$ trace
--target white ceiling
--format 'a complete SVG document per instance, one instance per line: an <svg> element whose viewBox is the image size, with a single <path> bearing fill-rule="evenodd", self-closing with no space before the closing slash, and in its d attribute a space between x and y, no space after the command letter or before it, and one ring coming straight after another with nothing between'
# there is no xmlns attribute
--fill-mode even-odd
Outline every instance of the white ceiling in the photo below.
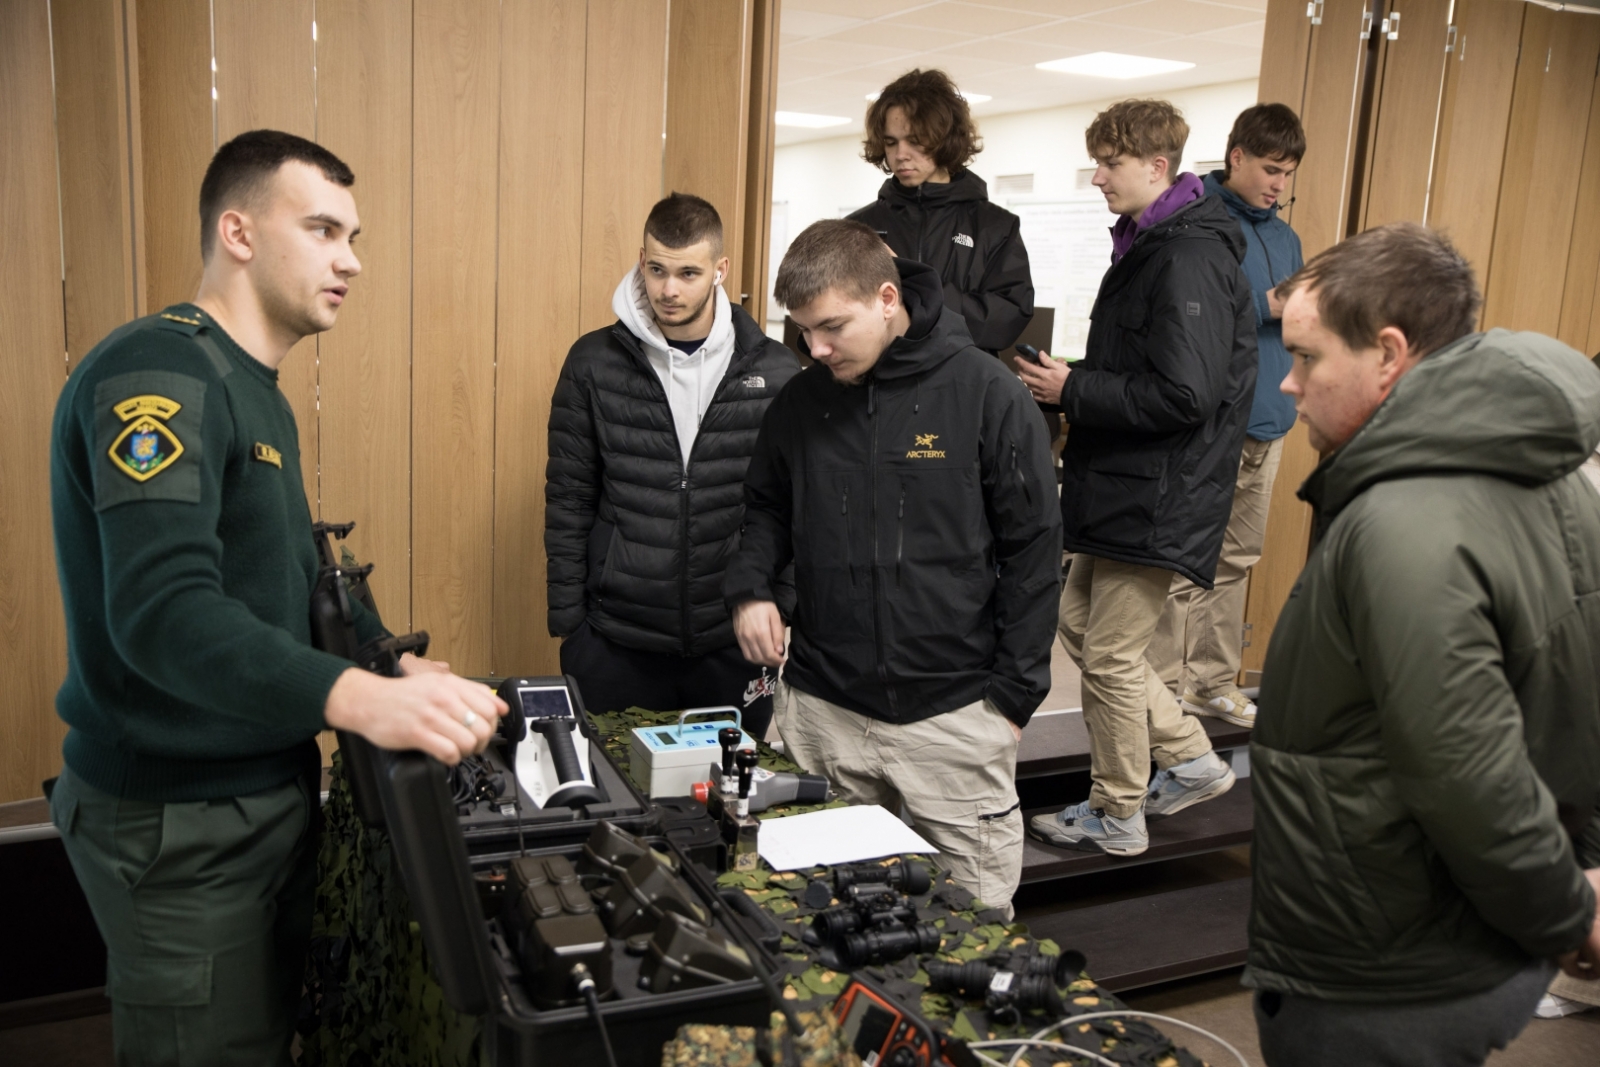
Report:
<svg viewBox="0 0 1600 1067"><path fill-rule="evenodd" d="M778 145L843 135L858 130L868 104L864 97L913 67L937 67L949 73L963 91L990 95L993 99L972 107L978 117L1252 78L1258 76L1266 0L867 0L783 0L778 109L851 118L852 125L818 129L776 128ZM1193 62L1194 69L1125 81L1038 71L1034 64L1101 50Z"/></svg>

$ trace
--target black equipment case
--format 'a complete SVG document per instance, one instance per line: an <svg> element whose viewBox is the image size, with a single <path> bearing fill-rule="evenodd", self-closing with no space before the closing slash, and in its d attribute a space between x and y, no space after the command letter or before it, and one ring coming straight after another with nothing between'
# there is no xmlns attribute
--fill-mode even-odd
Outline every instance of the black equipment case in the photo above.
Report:
<svg viewBox="0 0 1600 1067"><path fill-rule="evenodd" d="M606 1063L597 1026L585 1006L544 1010L535 1007L524 988L516 956L510 949L498 921L486 920L472 872L516 857L518 848L469 856L466 827L456 812L446 767L424 754L377 752L373 770L384 820L426 946L447 1001L459 1011L482 1016L486 1061L496 1067ZM772 1004L760 980L754 979L665 993L650 993L637 988L641 959L624 953L622 942L612 938L615 997L600 1004L619 1067L658 1065L662 1046L686 1022L764 1026ZM712 886L670 839L656 838L652 846L677 858L681 876L711 915L714 928L754 950L755 944L727 926L732 921L719 905ZM615 769L597 743L592 748L596 783L604 779L610 795L632 803L641 823L650 808ZM528 855L580 856L583 837L600 821L591 810L590 817L560 823L560 843L527 850ZM479 832L473 843L504 839ZM558 835L541 828L538 836L546 841Z"/></svg>
<svg viewBox="0 0 1600 1067"><path fill-rule="evenodd" d="M583 841L601 819L637 834L649 833L659 825L659 812L608 757L587 716L576 680L568 676L547 676L527 679L535 683L566 687L577 715L578 728L588 741L593 782L604 798L601 803L577 808L558 806L539 809L519 784L496 738L483 757L515 787L518 801L515 816L503 815L490 804L476 805L472 813L458 817L461 835L471 855L517 849L526 844L538 846ZM384 826L381 805L367 801L366 792L378 788L376 777L386 755L360 738L341 736L341 746L346 752L357 811L369 825ZM448 802L451 794L447 785L445 795Z"/></svg>

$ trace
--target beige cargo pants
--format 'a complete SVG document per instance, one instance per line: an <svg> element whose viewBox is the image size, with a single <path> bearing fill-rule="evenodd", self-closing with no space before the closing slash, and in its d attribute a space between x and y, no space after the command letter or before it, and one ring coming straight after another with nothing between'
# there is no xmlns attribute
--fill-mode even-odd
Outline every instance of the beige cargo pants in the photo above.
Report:
<svg viewBox="0 0 1600 1067"><path fill-rule="evenodd" d="M1011 900L1020 881L1024 838L1023 820L1015 784L1017 742L1008 719L986 702L978 702L916 723L887 724L826 701L781 682L774 699L774 721L788 756L809 772L826 776L839 796L852 803L878 804L898 814L902 801L918 833L939 851L953 879L988 905L1012 916Z"/></svg>
<svg viewBox="0 0 1600 1067"><path fill-rule="evenodd" d="M1214 589L1207 591L1180 576L1175 577L1146 657L1162 682L1173 692L1182 695L1182 685L1205 699L1226 695L1238 688L1237 677L1241 665L1249 573L1262 554L1271 494L1282 455L1283 439L1266 442L1246 437L1230 517L1217 567Z"/></svg>
<svg viewBox="0 0 1600 1067"><path fill-rule="evenodd" d="M1212 749L1209 738L1198 719L1184 715L1175 696L1161 683L1145 657L1174 576L1172 571L1114 561L1075 553L1061 599L1058 632L1068 653L1082 672L1083 719L1090 739L1093 784L1089 799L1092 808L1101 808L1117 818L1129 818L1142 808L1148 784L1152 758L1162 770L1201 756Z"/></svg>

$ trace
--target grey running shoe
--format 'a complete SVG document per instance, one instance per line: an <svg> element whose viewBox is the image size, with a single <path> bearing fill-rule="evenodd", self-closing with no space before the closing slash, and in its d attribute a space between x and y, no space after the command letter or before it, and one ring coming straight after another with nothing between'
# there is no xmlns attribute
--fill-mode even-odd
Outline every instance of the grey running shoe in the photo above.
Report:
<svg viewBox="0 0 1600 1067"><path fill-rule="evenodd" d="M1237 779L1230 766L1213 752L1208 752L1202 756L1156 773L1150 783L1144 810L1151 817L1170 815L1198 803L1215 798L1228 791Z"/></svg>
<svg viewBox="0 0 1600 1067"><path fill-rule="evenodd" d="M1091 851L1100 851L1117 856L1136 856L1146 851L1149 843L1143 810L1126 819L1110 816L1102 809L1091 809L1087 800L1053 814L1043 814L1032 817L1030 827L1035 836L1055 846Z"/></svg>

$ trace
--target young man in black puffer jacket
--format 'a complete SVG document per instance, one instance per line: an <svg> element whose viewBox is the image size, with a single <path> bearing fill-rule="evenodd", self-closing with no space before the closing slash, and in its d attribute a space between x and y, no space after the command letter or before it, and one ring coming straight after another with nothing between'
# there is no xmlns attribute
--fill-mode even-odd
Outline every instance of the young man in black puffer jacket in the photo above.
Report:
<svg viewBox="0 0 1600 1067"><path fill-rule="evenodd" d="M800 366L792 352L769 338L744 310L731 304L721 287L728 271L720 217L711 203L676 192L653 207L647 222L638 266L623 279L612 300L619 322L583 336L573 345L556 386L549 425L545 540L548 563L548 618L551 635L562 637L561 670L575 676L590 710L607 711L639 706L660 711L719 704L741 707L746 732L761 738L769 724L775 674L748 663L740 654L721 595L724 568L738 542L745 472L765 410Z"/></svg>
<svg viewBox="0 0 1600 1067"><path fill-rule="evenodd" d="M988 199L986 182L966 167L983 147L967 103L944 71L914 69L886 86L867 113L863 158L889 174L875 202L848 216L877 230L896 255L932 266L941 279L943 304L963 317L976 346L995 354L1011 348L1034 314L1034 293L1027 253L1020 234L1020 219Z"/></svg>
<svg viewBox="0 0 1600 1067"><path fill-rule="evenodd" d="M1037 400L1059 403L1071 430L1063 456L1062 510L1065 546L1075 554L1061 602L1060 637L1083 672L1083 713L1091 744L1093 786L1089 799L1053 815L1036 815L1029 829L1052 844L1132 856L1149 848L1145 815L1164 816L1220 795L1232 786L1235 774L1215 753L1200 722L1183 711L1145 658L1175 574L1210 590L1232 505L1257 372L1256 318L1249 281L1241 268L1246 246L1239 225L1193 174L1175 176L1189 128L1170 102L1131 99L1098 115L1087 131L1087 147L1098 164L1094 181L1119 219L1113 230L1113 259L1093 308L1087 358L1073 371L1050 360L1018 367ZM1151 760L1161 769L1149 779Z"/></svg>

